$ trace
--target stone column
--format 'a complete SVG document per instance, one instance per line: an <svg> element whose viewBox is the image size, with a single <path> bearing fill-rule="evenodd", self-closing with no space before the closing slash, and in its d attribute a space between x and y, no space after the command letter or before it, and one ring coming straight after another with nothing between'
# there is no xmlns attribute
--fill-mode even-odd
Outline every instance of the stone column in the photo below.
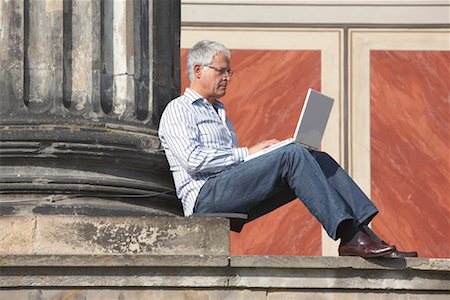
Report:
<svg viewBox="0 0 450 300"><path fill-rule="evenodd" d="M179 52L180 0L89 1L81 0L0 0L0 198L31 194L131 198L171 211L180 212L179 204L174 196L172 180L156 134L160 113L169 100L179 94Z"/></svg>

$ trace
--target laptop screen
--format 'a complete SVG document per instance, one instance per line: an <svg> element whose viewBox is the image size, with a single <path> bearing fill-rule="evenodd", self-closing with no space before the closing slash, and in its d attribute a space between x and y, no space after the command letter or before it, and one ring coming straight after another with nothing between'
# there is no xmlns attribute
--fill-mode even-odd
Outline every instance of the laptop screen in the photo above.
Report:
<svg viewBox="0 0 450 300"><path fill-rule="evenodd" d="M309 89L306 98L294 136L294 140L297 142L314 149L319 149L324 132L330 115L334 100L331 98L312 89Z"/></svg>

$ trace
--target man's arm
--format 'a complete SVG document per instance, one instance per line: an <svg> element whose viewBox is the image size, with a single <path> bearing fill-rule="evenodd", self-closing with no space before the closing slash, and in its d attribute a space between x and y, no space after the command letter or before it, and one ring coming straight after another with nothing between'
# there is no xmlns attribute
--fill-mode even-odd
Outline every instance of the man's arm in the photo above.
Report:
<svg viewBox="0 0 450 300"><path fill-rule="evenodd" d="M281 141L276 139L272 139L270 140L264 140L258 143L253 146L248 148L248 154L250 155L257 152L269 147Z"/></svg>
<svg viewBox="0 0 450 300"><path fill-rule="evenodd" d="M248 148L214 148L206 147L201 143L200 136L200 132L194 116L180 105L169 105L161 118L159 133L165 147L172 153L179 163L189 174L194 175L198 173L209 173L213 174L219 172L244 159L248 154Z"/></svg>

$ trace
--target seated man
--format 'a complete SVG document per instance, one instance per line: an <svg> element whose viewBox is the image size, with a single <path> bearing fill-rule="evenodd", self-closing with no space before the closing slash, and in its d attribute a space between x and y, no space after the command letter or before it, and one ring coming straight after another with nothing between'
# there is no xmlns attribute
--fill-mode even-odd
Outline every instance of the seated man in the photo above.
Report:
<svg viewBox="0 0 450 300"><path fill-rule="evenodd" d="M366 226L378 212L373 204L339 165L329 156L322 152L306 150L303 146L293 143L254 159L242 162L246 156L273 145L278 140L265 140L249 148L238 147L235 132L225 113L224 106L218 99L225 95L227 87L233 73L230 67L230 51L221 44L211 41L200 41L190 49L187 61L187 68L190 85L181 96L171 101L164 110L160 124L159 135L172 172L178 196L181 200L185 216L189 216L194 213L211 213L215 212L246 213L263 203L283 195L287 199L282 199L285 203L299 198L325 229L331 238L340 240L339 255L369 257L395 257L418 256L415 252L400 252L382 241Z"/></svg>

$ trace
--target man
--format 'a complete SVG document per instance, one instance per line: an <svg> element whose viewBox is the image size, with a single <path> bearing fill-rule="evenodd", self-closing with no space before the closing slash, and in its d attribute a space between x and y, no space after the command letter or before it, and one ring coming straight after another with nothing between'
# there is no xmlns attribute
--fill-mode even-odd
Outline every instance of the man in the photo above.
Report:
<svg viewBox="0 0 450 300"><path fill-rule="evenodd" d="M248 148L238 146L235 132L225 113L224 106L218 99L225 95L227 87L233 73L230 67L230 52L224 45L213 41L200 41L189 50L187 68L190 85L183 95L171 101L167 106L161 118L159 135L172 172L178 196L181 200L185 216L189 216L194 213L223 212L248 213L260 205L281 198L284 204L298 197L318 220L333 239L340 239L339 254L343 255L367 257L395 257L418 256L415 252L400 252L382 241L366 226L378 212L373 204L338 164L329 156L322 152L306 150L302 145L291 144L251 160L242 162L246 156L273 145L278 140L266 140Z"/></svg>

